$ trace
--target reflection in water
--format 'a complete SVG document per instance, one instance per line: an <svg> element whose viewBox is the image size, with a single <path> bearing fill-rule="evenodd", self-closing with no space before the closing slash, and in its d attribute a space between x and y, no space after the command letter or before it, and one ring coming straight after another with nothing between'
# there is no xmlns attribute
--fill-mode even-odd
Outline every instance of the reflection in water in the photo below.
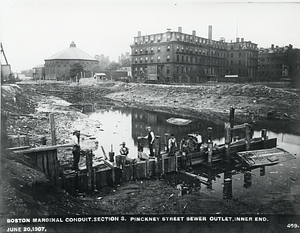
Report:
<svg viewBox="0 0 300 233"><path fill-rule="evenodd" d="M183 118L180 116L175 116L171 114L153 112L139 109L121 108L113 109L109 108L90 113L90 118L95 119L102 123L101 127L104 131L99 131L98 135L94 135L99 142L99 147L104 146L107 155L112 146L116 156L119 150L119 144L124 141L130 150L129 155L130 158L137 158L138 142L137 137L147 135L146 126L150 125L156 135L160 136L163 149L165 141L165 133L174 133L178 143L190 133L198 133L202 135L202 139L205 143L208 137L207 128L212 126L213 132L213 143L221 144L225 142L224 137L225 134L224 125L218 125L213 121L195 119L189 118L192 122L187 125L175 125L167 123L167 119L172 117ZM196 187L201 190L212 190L210 194L228 200L235 198L244 193L254 189L260 192L264 190L268 192L271 190L275 191L280 187L274 185L279 173L284 177L292 176L291 182L297 178L300 168L299 155L296 160L289 161L278 165L256 168L252 170L244 170L233 161L227 164L215 164L210 168L203 166L193 167L193 172L207 179L207 183L204 185L197 182ZM300 150L300 136L291 134L291 127L281 127L280 124L273 124L265 125L254 123L254 137L260 137L262 128L267 128L268 138L277 138L278 146L288 151L293 154L299 154ZM194 180L188 181L187 178L179 174L172 174L177 177L174 182L178 184L183 182L190 183L192 187L195 182ZM242 130L235 132L234 138L243 138L245 132ZM286 182L286 188L287 192L294 185ZM95 153L103 153L99 149ZM147 148L144 148L144 152L148 153ZM143 145L147 147L146 140Z"/></svg>
<svg viewBox="0 0 300 233"><path fill-rule="evenodd" d="M232 174L230 169L229 171L225 171L224 174L224 180L223 195L223 199L226 200L231 200L233 198L232 191Z"/></svg>
<svg viewBox="0 0 300 233"><path fill-rule="evenodd" d="M244 172L244 188L248 188L251 187L252 177L251 170L248 170Z"/></svg>
<svg viewBox="0 0 300 233"><path fill-rule="evenodd" d="M261 166L263 167L260 167L260 176L265 176L265 166Z"/></svg>

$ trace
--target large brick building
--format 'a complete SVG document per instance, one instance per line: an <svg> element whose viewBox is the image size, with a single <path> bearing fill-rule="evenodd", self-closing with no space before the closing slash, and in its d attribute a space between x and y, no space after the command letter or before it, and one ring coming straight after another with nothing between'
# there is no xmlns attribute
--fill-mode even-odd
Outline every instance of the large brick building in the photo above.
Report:
<svg viewBox="0 0 300 233"><path fill-rule="evenodd" d="M291 45L283 47L276 46L275 47L273 43L270 48L261 48L259 52L258 59L258 76L266 79L269 81L278 81L284 79L288 79L294 82L300 79L300 49L293 49L293 46Z"/></svg>
<svg viewBox="0 0 300 233"><path fill-rule="evenodd" d="M218 41L212 40L212 27L209 25L208 38L198 37L195 30L190 34L181 33L183 28L179 27L177 32L169 30L164 33L160 33L149 35L142 35L139 31L137 37L134 37L134 43L131 47L132 76L134 81L142 81L147 80L167 82L194 82L205 81L215 77L223 77L227 74L233 74L243 76L249 76L256 75L257 71L257 53L258 55L257 45L249 41L239 40L233 43L227 43L223 38Z"/></svg>
<svg viewBox="0 0 300 233"><path fill-rule="evenodd" d="M92 68L98 65L99 65L99 61L94 58L76 47L76 44L73 42L71 42L70 47L55 54L49 58L45 59L45 78L48 79L55 79L53 80L61 79L65 79L69 77L69 72L71 68L71 66L75 63L80 63L83 67L85 73L90 73L90 76L92 76Z"/></svg>

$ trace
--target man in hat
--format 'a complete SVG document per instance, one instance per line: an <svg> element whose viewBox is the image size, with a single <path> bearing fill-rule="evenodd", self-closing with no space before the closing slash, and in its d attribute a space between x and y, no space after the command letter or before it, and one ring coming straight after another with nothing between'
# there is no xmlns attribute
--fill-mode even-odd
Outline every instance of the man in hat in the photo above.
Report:
<svg viewBox="0 0 300 233"><path fill-rule="evenodd" d="M148 134L148 135L142 138L148 139L149 148L150 152L150 157L154 157L153 147L155 138L154 132L152 130L150 126L147 126Z"/></svg>
<svg viewBox="0 0 300 233"><path fill-rule="evenodd" d="M177 149L177 144L176 139L174 134L171 134L171 135L168 141L168 147L169 151L168 156L174 156Z"/></svg>
<svg viewBox="0 0 300 233"><path fill-rule="evenodd" d="M120 155L125 156L127 156L129 152L129 150L126 146L126 143L124 142L120 144L121 148L120 149Z"/></svg>
<svg viewBox="0 0 300 233"><path fill-rule="evenodd" d="M79 141L80 135L80 131L76 130L73 132L72 139L73 148L72 150L73 158L73 162L72 169L74 170L78 170L78 165L80 158L80 145Z"/></svg>
<svg viewBox="0 0 300 233"><path fill-rule="evenodd" d="M124 142L120 144L121 147L119 153L120 151L121 158L120 156L121 160L120 162L121 164L119 165L122 165L122 169L123 169L126 163L126 159L128 154L129 154L129 150L126 146L126 143Z"/></svg>

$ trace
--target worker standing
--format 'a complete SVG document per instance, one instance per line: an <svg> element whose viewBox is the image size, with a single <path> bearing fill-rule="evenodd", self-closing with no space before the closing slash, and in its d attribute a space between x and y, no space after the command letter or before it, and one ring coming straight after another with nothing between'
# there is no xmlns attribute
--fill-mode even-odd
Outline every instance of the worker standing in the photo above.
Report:
<svg viewBox="0 0 300 233"><path fill-rule="evenodd" d="M150 151L150 155L148 156L153 157L154 157L153 144L154 146L155 137L154 133L151 128L150 126L147 126L148 133L147 136L141 138L144 138L148 140L149 149ZM140 138L139 136L138 140Z"/></svg>
<svg viewBox="0 0 300 233"><path fill-rule="evenodd" d="M120 144L121 147L119 153L120 151L121 159L121 163L123 169L126 163L127 155L129 154L129 150L127 146L126 148L126 143L124 142Z"/></svg>
<svg viewBox="0 0 300 233"><path fill-rule="evenodd" d="M168 145L169 151L168 156L174 156L177 149L177 144L176 139L174 134L171 134L171 136L168 141Z"/></svg>
<svg viewBox="0 0 300 233"><path fill-rule="evenodd" d="M78 170L78 165L80 158L80 144L79 140L80 136L80 131L76 130L73 132L72 139L73 148L72 150L73 158L73 162L72 169L74 170Z"/></svg>
<svg viewBox="0 0 300 233"><path fill-rule="evenodd" d="M127 156L129 154L129 150L127 146L126 148L126 143L124 142L120 144L121 148L120 149L120 155Z"/></svg>

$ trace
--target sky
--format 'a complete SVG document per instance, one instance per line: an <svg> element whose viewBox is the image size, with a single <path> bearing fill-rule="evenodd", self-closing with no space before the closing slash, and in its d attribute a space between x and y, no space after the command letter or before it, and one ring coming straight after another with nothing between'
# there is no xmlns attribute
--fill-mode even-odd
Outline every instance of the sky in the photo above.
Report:
<svg viewBox="0 0 300 233"><path fill-rule="evenodd" d="M98 0L0 0L0 37L8 62L14 72L31 69L35 66L43 64L45 59L69 47L70 43L74 41L77 47L93 57L99 53L109 57L111 61L118 61L118 56L130 51L130 46L140 30L143 35L167 32L167 28L176 31L181 27L183 33L191 34L194 29L198 37L208 38L208 26L212 25L212 40L218 40L223 36L226 42L235 41L237 37L256 43L260 47L269 47L273 44L281 47L292 44L294 48L300 48L300 3L290 1L289 3L272 1L259 2L235 1L174 1L170 0L160 1L156 0L146 1L138 1L112 0L108 1ZM2 64L6 62L2 55Z"/></svg>

